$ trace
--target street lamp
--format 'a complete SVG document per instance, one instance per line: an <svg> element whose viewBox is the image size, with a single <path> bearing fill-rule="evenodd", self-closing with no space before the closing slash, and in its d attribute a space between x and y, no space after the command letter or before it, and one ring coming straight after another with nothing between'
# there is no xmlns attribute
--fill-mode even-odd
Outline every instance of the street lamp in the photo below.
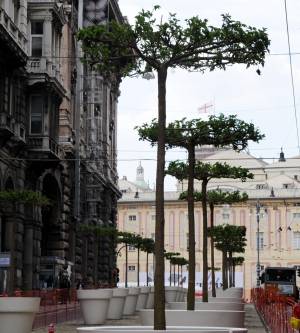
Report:
<svg viewBox="0 0 300 333"><path fill-rule="evenodd" d="M261 207L259 201L257 201L256 205L256 209L257 227L257 265L256 269L257 275L257 281L256 286L259 287L260 287L260 267L261 269L260 260L260 251L259 236L260 228L259 230L260 216L260 209Z"/></svg>

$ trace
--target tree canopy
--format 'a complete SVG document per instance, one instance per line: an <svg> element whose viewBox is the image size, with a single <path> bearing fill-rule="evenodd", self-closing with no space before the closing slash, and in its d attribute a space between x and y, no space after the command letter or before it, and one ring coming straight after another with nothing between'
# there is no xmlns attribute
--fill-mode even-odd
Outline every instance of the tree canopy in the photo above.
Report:
<svg viewBox="0 0 300 333"><path fill-rule="evenodd" d="M218 147L230 146L235 150L239 151L245 149L248 145L249 140L257 142L264 138L259 129L255 127L253 123L248 123L242 120L238 119L236 115L232 115L226 116L222 114L210 116L208 120L196 119L187 120L186 118L169 123L166 127L165 133L166 137L166 147L169 148L180 147L188 149L190 146L211 145ZM146 123L136 127L139 135L139 140L148 141L153 146L157 144L158 138L158 124L157 119L153 119L150 124Z"/></svg>
<svg viewBox="0 0 300 333"><path fill-rule="evenodd" d="M124 22L111 21L106 25L97 25L82 29L78 33L78 39L82 41L84 56L84 61L104 73L110 74L115 73L122 77L126 76L143 74L152 70L158 70L162 67L171 68L178 67L184 69L203 72L207 70L212 71L218 68L225 70L227 66L234 64L245 64L247 68L252 65L264 65L265 54L268 50L270 43L265 29L258 29L234 20L227 14L222 15L222 24L220 28L209 25L207 19L202 19L197 16L192 17L181 23L176 14L170 13L168 19L164 21L156 18L156 12L160 7L155 5L153 10L143 10L136 16L134 25Z"/></svg>

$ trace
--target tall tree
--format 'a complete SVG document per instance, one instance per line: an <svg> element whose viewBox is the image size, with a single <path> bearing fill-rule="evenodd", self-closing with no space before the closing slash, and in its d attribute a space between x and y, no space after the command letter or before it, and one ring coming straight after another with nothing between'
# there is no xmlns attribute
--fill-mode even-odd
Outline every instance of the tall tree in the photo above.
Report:
<svg viewBox="0 0 300 333"><path fill-rule="evenodd" d="M166 82L169 68L178 68L195 71L205 72L206 70L225 69L229 66L235 64L245 64L247 68L251 66L264 65L264 59L270 43L265 29L257 29L233 20L229 15L222 15L223 22L220 28L209 25L206 19L202 20L197 16L185 20L185 25L181 25L175 14L170 14L166 22L162 18L156 19L154 13L160 6L155 6L153 11L142 10L136 17L135 23L132 27L129 23L110 22L106 25L92 26L79 31L78 37L82 42L85 62L100 71L103 76L113 76L119 79L126 76L144 74L152 70L157 72L158 88L158 122L159 126L158 135L156 182L156 233L155 252L156 256L155 285L154 329L165 329L164 271L164 184L165 150L166 102Z"/></svg>
<svg viewBox="0 0 300 333"><path fill-rule="evenodd" d="M235 287L235 270L236 266L239 266L243 264L245 260L245 258L240 256L238 257L233 257L232 264L233 270L232 268L233 274L233 287Z"/></svg>
<svg viewBox="0 0 300 333"><path fill-rule="evenodd" d="M216 249L220 250L222 253L222 271L223 285L223 289L228 289L228 253L232 255L234 253L242 253L245 251L246 241L245 234L246 236L246 228L242 226L238 226L226 224L215 226L209 230L210 236L213 237Z"/></svg>
<svg viewBox="0 0 300 333"><path fill-rule="evenodd" d="M248 196L245 192L241 193L238 191L224 191L220 189L213 190L209 190L207 193L207 200L210 210L210 228L214 228L214 209L215 205L226 204L230 204L240 202L244 202L248 200ZM210 247L211 253L211 268L212 290L212 297L216 297L215 275L214 252L214 242L213 237L210 237L211 243L210 241L211 249ZM194 191L194 197L195 201L202 201L202 192ZM182 192L179 199L186 200L187 196L187 192ZM226 178L227 174L223 176Z"/></svg>
<svg viewBox="0 0 300 333"><path fill-rule="evenodd" d="M146 252L146 284L148 287L149 283L149 254L152 253L154 254L154 250L155 244L154 240L151 238L144 238L141 246L141 250L144 252Z"/></svg>
<svg viewBox="0 0 300 333"><path fill-rule="evenodd" d="M242 150L246 148L250 140L256 142L260 141L263 137L259 130L251 123L247 123L239 119L235 115L225 116L221 114L218 116L211 116L208 120L196 119L188 120L184 118L170 123L166 126L166 148L180 147L185 148L188 152L188 164L189 168L187 177L188 181L188 190L187 190L189 234L189 263L188 298L188 310L194 310L195 298L195 236L194 205L194 183L195 153L195 148L204 145L211 145L219 147L224 146L229 146L238 151ZM140 127L136 127L138 131L140 139L149 141L152 146L158 143L158 123L155 118L150 124L144 124Z"/></svg>
<svg viewBox="0 0 300 333"><path fill-rule="evenodd" d="M195 164L194 173L194 178L201 181L202 202L203 224L203 276L202 291L203 295L202 298L203 302L208 302L208 269L207 246L207 239L208 235L207 231L208 227L207 218L207 185L209 181L213 178L224 178L240 179L243 181L254 176L248 171L250 170L244 168L238 167L233 167L226 163L220 163L218 162L213 164L200 162L198 160ZM188 163L177 161L170 162L170 163L166 172L168 174L174 176L178 179L187 179L189 171L189 167Z"/></svg>
<svg viewBox="0 0 300 333"><path fill-rule="evenodd" d="M168 261L169 259L170 268L169 273L169 277L170 285L171 287L172 279L172 259L179 256L181 254L177 252L165 252L164 256ZM175 283L175 274L174 276L174 285Z"/></svg>

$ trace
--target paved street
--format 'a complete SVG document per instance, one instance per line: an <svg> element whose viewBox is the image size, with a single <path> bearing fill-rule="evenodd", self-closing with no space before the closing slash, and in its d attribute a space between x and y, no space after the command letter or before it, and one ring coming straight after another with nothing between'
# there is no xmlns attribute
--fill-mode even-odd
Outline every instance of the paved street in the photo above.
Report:
<svg viewBox="0 0 300 333"><path fill-rule="evenodd" d="M253 305L254 304L246 304L245 307L246 314L245 321L245 326L249 329L248 333L266 333L266 331ZM105 325L112 325L110 326L118 325L122 326L139 325L139 320L138 316L128 316L123 319L119 320L108 320ZM82 326L83 322L70 322L62 324L56 326L56 333L76 333L76 327ZM47 329L46 328L40 329L33 331L33 333L47 333Z"/></svg>

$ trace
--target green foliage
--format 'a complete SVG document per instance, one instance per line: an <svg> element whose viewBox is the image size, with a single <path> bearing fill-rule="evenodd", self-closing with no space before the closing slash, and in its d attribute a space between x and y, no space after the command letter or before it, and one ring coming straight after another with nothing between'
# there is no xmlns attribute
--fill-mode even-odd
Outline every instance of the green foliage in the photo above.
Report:
<svg viewBox="0 0 300 333"><path fill-rule="evenodd" d="M180 253L176 252L166 252L165 251L164 256L167 260L171 260L171 259L180 255Z"/></svg>
<svg viewBox="0 0 300 333"><path fill-rule="evenodd" d="M248 195L244 192L240 193L240 191L222 191L221 189L217 189L215 190L211 190L207 191L207 200L208 204L217 205L227 203L225 204L230 204L238 202L244 202L248 200ZM201 192L195 191L194 194L194 200L197 201L202 201L203 199L203 193ZM180 194L179 199L182 200L187 200L187 191L185 191Z"/></svg>
<svg viewBox="0 0 300 333"><path fill-rule="evenodd" d="M189 261L188 263L188 260L183 257L172 257L170 258L170 262L172 265L176 265L183 266L188 265Z"/></svg>
<svg viewBox="0 0 300 333"><path fill-rule="evenodd" d="M15 203L34 204L34 205L43 206L50 205L50 200L45 196L37 192L29 190L24 190L20 191L16 190L11 190L7 191L0 191L0 201L7 202Z"/></svg>
<svg viewBox="0 0 300 333"><path fill-rule="evenodd" d="M215 226L213 228L209 228L208 231L209 235L213 238L216 249L224 252L239 253L244 253L246 244L246 227L226 224Z"/></svg>
<svg viewBox="0 0 300 333"><path fill-rule="evenodd" d="M142 243L141 245L141 249L143 252L150 253L154 253L154 251L155 241L151 238L144 238Z"/></svg>
<svg viewBox="0 0 300 333"><path fill-rule="evenodd" d="M268 50L270 42L265 29L258 29L233 20L229 15L222 15L223 22L221 27L214 27L208 24L207 20L195 16L181 23L175 14L170 14L166 21L155 19L155 12L160 8L156 5L152 11L142 10L135 18L135 24L131 26L127 23L113 21L105 25L93 26L80 30L77 37L82 42L85 62L107 74L113 73L121 77L132 75L142 74L152 69L157 70L163 67L179 67L185 69L204 72L206 70L212 71L217 68L225 70L228 65L237 64L245 64L247 68L252 65L264 65L265 54Z"/></svg>
<svg viewBox="0 0 300 333"><path fill-rule="evenodd" d="M196 119L188 120L185 118L172 122L167 125L165 130L166 140L166 147L169 148L179 147L186 148L204 145L212 145L218 147L230 146L235 150L239 151L245 149L248 145L248 141L258 142L265 137L260 133L259 129L255 128L254 123L247 123L239 119L234 115L226 116L221 114L217 116L210 116L208 120ZM153 119L150 124L145 123L141 126L136 127L139 136L139 140L148 141L153 146L157 144L158 136L158 123L156 119Z"/></svg>
<svg viewBox="0 0 300 333"><path fill-rule="evenodd" d="M245 260L245 258L243 257L234 257L233 256L232 261L233 266L239 266L243 264Z"/></svg>
<svg viewBox="0 0 300 333"><path fill-rule="evenodd" d="M213 178L224 178L241 179L241 181L246 181L247 178L253 178L253 174L249 172L249 170L245 168L231 166L225 162L223 163L217 162L212 164L210 163L205 163L198 161L195 163L194 178L201 181L205 180L208 181ZM188 164L180 161L174 161L170 162L166 171L166 174L173 176L180 181L188 178Z"/></svg>

